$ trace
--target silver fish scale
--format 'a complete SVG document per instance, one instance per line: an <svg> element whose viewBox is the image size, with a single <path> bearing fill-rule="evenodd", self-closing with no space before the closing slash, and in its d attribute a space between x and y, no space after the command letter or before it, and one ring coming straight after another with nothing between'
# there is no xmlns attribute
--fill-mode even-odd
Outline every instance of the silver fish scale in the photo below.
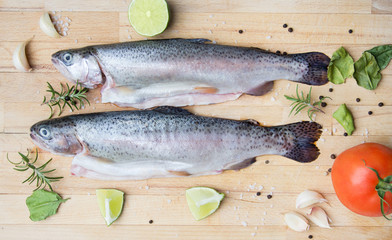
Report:
<svg viewBox="0 0 392 240"><path fill-rule="evenodd" d="M90 46L105 72L113 78L117 86L128 86L139 89L158 82L188 81L209 84L220 89L222 93L245 91L255 86L256 81L261 84L260 80L283 79L299 79L306 72L308 65L305 61L288 56L281 56L254 48L245 48L230 46L210 44L203 44L201 40L172 39L170 40L158 40L129 42L117 44Z"/></svg>
<svg viewBox="0 0 392 240"><path fill-rule="evenodd" d="M285 151L279 143L283 138L282 133L274 132L272 128L263 128L248 122L204 117L193 115L174 115L161 113L154 111L126 111L122 112L112 112L89 115L82 115L71 117L76 129L77 135L82 142L87 146L89 155L100 158L109 159L116 162L137 161L178 161L191 164L196 164L200 168L193 169L196 173L204 166L209 169L222 169L225 165L263 154L280 154ZM211 164L216 165L211 168ZM234 155L236 159L232 159Z"/></svg>

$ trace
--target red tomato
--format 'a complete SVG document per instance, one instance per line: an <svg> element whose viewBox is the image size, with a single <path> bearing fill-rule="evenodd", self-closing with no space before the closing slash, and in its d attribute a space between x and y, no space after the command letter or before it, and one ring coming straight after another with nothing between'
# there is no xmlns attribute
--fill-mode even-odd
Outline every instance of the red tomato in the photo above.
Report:
<svg viewBox="0 0 392 240"><path fill-rule="evenodd" d="M347 208L356 213L361 215L374 217L378 216L382 216L380 199L375 188L379 181L375 172L374 172L367 167L373 168L378 171L379 175L382 179L392 175L392 149L377 143L364 143L349 149L341 153L336 159L333 165L331 175L333 185L336 193L339 199ZM386 192L384 199L390 206L384 203L384 212L387 214L392 212L392 192ZM386 186L391 187L392 183L386 183Z"/></svg>

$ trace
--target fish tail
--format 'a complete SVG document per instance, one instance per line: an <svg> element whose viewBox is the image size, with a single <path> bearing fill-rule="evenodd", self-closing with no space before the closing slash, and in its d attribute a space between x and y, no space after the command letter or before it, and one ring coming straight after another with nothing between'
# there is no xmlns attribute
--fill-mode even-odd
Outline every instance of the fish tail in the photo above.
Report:
<svg viewBox="0 0 392 240"><path fill-rule="evenodd" d="M291 137L290 144L284 144L287 152L284 156L290 159L294 160L298 162L305 163L314 161L319 155L319 151L318 147L314 144L319 138L321 134L321 125L315 122L305 121L281 126L282 130L287 131Z"/></svg>
<svg viewBox="0 0 392 240"><path fill-rule="evenodd" d="M330 58L326 55L322 53L318 52L308 52L310 53L297 54L293 55L293 57L301 61L301 60L307 62L308 64L308 71L296 82L298 82L310 85L323 85L327 83L328 82L327 71L328 66L330 61Z"/></svg>

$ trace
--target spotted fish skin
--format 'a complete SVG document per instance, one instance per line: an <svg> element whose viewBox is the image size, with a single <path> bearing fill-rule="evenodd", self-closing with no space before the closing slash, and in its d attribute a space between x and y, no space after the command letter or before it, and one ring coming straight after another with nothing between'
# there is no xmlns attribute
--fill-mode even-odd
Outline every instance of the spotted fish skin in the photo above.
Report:
<svg viewBox="0 0 392 240"><path fill-rule="evenodd" d="M143 109L158 106L168 105L173 106L200 105L234 100L244 93L259 96L264 94L272 89L274 80L283 79L313 85L321 85L327 83L327 68L330 59L322 53L315 52L299 54L280 55L255 48L231 46L215 44L208 44L208 39L168 39L127 42L123 43L91 46L78 49L62 50L52 55L52 61L57 69L69 79L75 82L77 81L87 87L94 88L101 85L102 102L111 102L121 106L130 106Z"/></svg>
<svg viewBox="0 0 392 240"><path fill-rule="evenodd" d="M198 116L182 109L171 107L162 107L152 110L126 111L84 114L70 116L39 122L31 127L31 137L38 146L54 153L74 156L71 172L75 175L99 179L117 180L126 179L142 179L158 177L167 177L214 174L220 173L224 170L233 169L237 170L248 166L255 162L255 157L260 155L271 154L281 155L300 162L309 162L315 160L319 153L314 143L319 138L321 126L314 122L302 122L274 127L262 127L254 121L239 121L226 119Z"/></svg>

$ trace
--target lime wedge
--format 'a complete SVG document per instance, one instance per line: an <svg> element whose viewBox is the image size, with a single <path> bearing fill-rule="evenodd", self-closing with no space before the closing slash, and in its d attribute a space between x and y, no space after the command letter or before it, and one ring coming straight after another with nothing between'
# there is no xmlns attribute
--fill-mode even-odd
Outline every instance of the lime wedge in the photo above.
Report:
<svg viewBox="0 0 392 240"><path fill-rule="evenodd" d="M97 189L96 192L98 202L101 214L104 218L106 222L106 223L109 227L120 215L122 211L124 198L124 193L121 191L114 189Z"/></svg>
<svg viewBox="0 0 392 240"><path fill-rule="evenodd" d="M129 6L128 15L130 23L137 33L144 36L154 36L161 33L166 29L169 19L169 14L167 4L165 0L133 0Z"/></svg>
<svg viewBox="0 0 392 240"><path fill-rule="evenodd" d="M220 203L225 196L223 193L219 193L215 190L211 188L205 187L194 187L186 190L186 197L189 208L193 216L196 220L200 220L210 215L216 211L219 207Z"/></svg>

